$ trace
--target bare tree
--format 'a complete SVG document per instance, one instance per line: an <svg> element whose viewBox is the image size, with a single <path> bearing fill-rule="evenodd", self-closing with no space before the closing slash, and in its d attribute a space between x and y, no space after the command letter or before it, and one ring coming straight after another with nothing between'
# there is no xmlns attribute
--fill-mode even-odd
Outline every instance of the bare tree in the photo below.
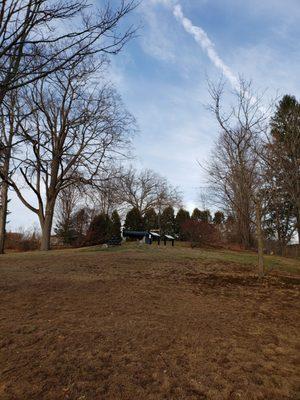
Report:
<svg viewBox="0 0 300 400"><path fill-rule="evenodd" d="M9 177L10 173L10 169L11 155L13 147L14 129L14 120L7 115L4 105L2 105L1 110L1 134L0 167L2 173L6 180L1 180L0 193L1 198L0 203L0 253L3 254L4 252L5 237L6 231L6 224L8 209L8 189L9 187L7 181ZM10 123L7 127L7 119L10 119Z"/></svg>
<svg viewBox="0 0 300 400"><path fill-rule="evenodd" d="M101 181L101 175L109 166L112 160L119 157L126 152L128 145L134 120L130 114L126 112L119 98L113 89L106 85L93 87L90 83L91 78L90 71L81 64L72 70L58 71L49 77L41 79L27 88L25 96L26 104L26 119L20 119L20 126L19 135L25 139L23 147L23 157L19 160L20 164L18 177L10 177L7 182L11 185L24 205L38 216L42 230L41 249L47 251L50 247L50 237L56 200L59 193L64 189L80 183L84 185L98 185ZM26 197L22 189L24 185L36 196L36 203L32 204Z"/></svg>
<svg viewBox="0 0 300 400"><path fill-rule="evenodd" d="M88 55L98 53L104 56L108 54L116 54L133 34L132 26L124 30L119 29L120 22L136 5L133 0L120 0L118 8L113 9L109 3L99 11L86 1L68 0L3 0L0 4L0 105L8 92L21 87L64 68L72 68L73 63L77 63Z"/></svg>
<svg viewBox="0 0 300 400"><path fill-rule="evenodd" d="M128 206L135 207L140 211L142 215L150 209L154 209L160 213L166 206L180 207L182 203L182 196L179 190L168 183L167 179L162 177L155 172L149 169L142 170L140 172L131 167L128 171L121 176L119 183L119 192L123 202Z"/></svg>
<svg viewBox="0 0 300 400"><path fill-rule="evenodd" d="M1 179L0 186L0 254L4 253L5 238L9 199L8 198L8 191L9 189L8 180L13 174L16 168L12 164L12 160L13 154L15 154L23 140L22 138L16 136L16 132L18 131L21 117L17 119L17 115L20 115L20 108L17 91L11 91L0 106L0 147L1 145L0 154L0 175Z"/></svg>
<svg viewBox="0 0 300 400"><path fill-rule="evenodd" d="M3 253L8 199L8 177L12 174L11 167L11 157L13 150L10 146L15 146L15 121L14 110L17 105L16 90L62 70L71 70L77 65L91 55L99 54L98 61L100 66L105 60L108 54L117 54L135 32L132 26L120 29L120 21L135 8L136 4L134 0L120 0L119 5L113 8L109 3L99 11L86 1L66 0L3 0L0 4L0 96L1 116L1 145L0 150L1 174L0 245L0 253ZM12 99L14 104L9 107L6 106Z"/></svg>
<svg viewBox="0 0 300 400"><path fill-rule="evenodd" d="M210 85L210 93L212 100L211 110L214 114L221 129L220 135L212 156L208 170L210 178L210 186L213 193L234 216L238 226L238 234L241 238L241 242L246 248L250 248L253 244L252 234L254 225L258 241L259 249L259 275L262 275L262 250L263 242L261 225L263 182L261 170L261 136L266 133L269 114L269 110L264 109L261 96L254 95L250 83L240 80L240 89L234 92L235 104L226 112L222 109L224 86L221 82L218 86Z"/></svg>
<svg viewBox="0 0 300 400"><path fill-rule="evenodd" d="M205 189L203 188L201 188L198 195L198 198L201 205L202 210L207 210L209 202L209 195Z"/></svg>
<svg viewBox="0 0 300 400"><path fill-rule="evenodd" d="M102 173L101 178L101 182L96 186L88 186L84 187L84 196L86 205L89 209L94 210L95 215L98 214L104 214L109 215L116 209L122 212L124 207L124 203L121 194L120 196L119 186L120 180L124 173L124 169L119 165L114 163ZM128 159L130 156L128 153Z"/></svg>
<svg viewBox="0 0 300 400"><path fill-rule="evenodd" d="M263 255L264 241L264 237L262 229L262 205L261 207L262 202L261 197L260 199L258 195L256 195L254 200L255 206L255 221L257 237L258 255L258 276L262 278L265 272L264 269L264 259Z"/></svg>
<svg viewBox="0 0 300 400"><path fill-rule="evenodd" d="M244 133L238 130L234 135L229 138L226 134L222 133L213 151L212 160L209 167L210 184L211 190L227 210L230 209L237 223L237 232L242 245L246 248L251 248L253 244L251 221L254 211L254 205L252 195L254 188L254 183L253 176L257 163L249 162L248 155L252 150L245 141Z"/></svg>

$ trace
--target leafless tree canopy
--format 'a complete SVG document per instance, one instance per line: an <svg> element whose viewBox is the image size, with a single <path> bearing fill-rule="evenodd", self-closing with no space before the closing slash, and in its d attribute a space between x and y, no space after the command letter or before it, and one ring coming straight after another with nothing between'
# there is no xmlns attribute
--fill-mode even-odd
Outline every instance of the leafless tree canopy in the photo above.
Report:
<svg viewBox="0 0 300 400"><path fill-rule="evenodd" d="M110 215L116 209L122 212L124 208L123 200L119 192L119 184L121 177L124 173L122 166L113 162L108 165L107 166L106 170L102 172L99 176L99 181L97 185L83 187L83 197L85 206L90 209L94 211L95 214L103 214Z"/></svg>
<svg viewBox="0 0 300 400"><path fill-rule="evenodd" d="M239 90L234 92L235 105L226 110L223 109L223 100L224 86L221 82L218 86L210 85L210 94L213 102L209 108L215 116L221 130L219 138L213 151L208 170L211 190L227 212L234 216L237 226L237 236L244 247L249 248L253 246L253 233L256 232L257 240L259 245L260 263L260 274L263 274L262 255L262 248L263 244L261 223L262 213L263 195L267 191L263 191L264 183L262 171L262 154L263 150L262 139L267 134L270 109L265 109L262 100L262 96L255 95L252 90L251 84L241 80Z"/></svg>
<svg viewBox="0 0 300 400"><path fill-rule="evenodd" d="M20 121L17 116L20 110L19 105L17 91L11 91L6 97L6 98L0 105L0 181L0 253L4 253L4 243L6 228L6 222L8 211L8 203L9 205L8 193L9 187L8 182L9 178L13 175L17 167L12 164L12 157L18 150L23 140L17 137L16 133L20 127Z"/></svg>
<svg viewBox="0 0 300 400"><path fill-rule="evenodd" d="M99 11L86 1L68 0L2 0L0 6L0 104L8 91L18 88L62 69L72 68L73 63L77 63L82 60L88 55L98 53L102 55L118 52L133 34L133 27L123 30L119 30L119 21L133 9L136 5L133 0L121 0L118 7L114 9L108 4Z"/></svg>
<svg viewBox="0 0 300 400"><path fill-rule="evenodd" d="M138 208L143 215L147 211L152 208L160 212L167 206L180 207L182 203L182 196L179 190L168 183L168 181L150 169L146 169L139 172L133 168L131 168L126 172L120 178L118 191L123 202L129 206Z"/></svg>
<svg viewBox="0 0 300 400"><path fill-rule="evenodd" d="M19 124L19 136L24 139L22 155L19 159L15 157L23 181L22 185L14 177L10 177L9 183L14 189L21 200L29 209L38 215L42 229L47 231L47 243L41 243L46 249L49 245L49 237L52 223L55 201L60 191L78 183L92 185L100 185L102 173L109 167L112 159L118 158L125 153L130 141L131 130L134 122L133 118L124 108L119 98L113 89L107 85L96 85L90 84L90 71L79 64L77 68L59 71L28 86L23 91L24 107L26 118L20 115ZM36 197L35 205L29 202L20 188L25 185Z"/></svg>
<svg viewBox="0 0 300 400"><path fill-rule="evenodd" d="M165 208L169 206L180 208L182 202L182 195L178 188L172 186L167 179L150 169L138 170L133 167L126 168L119 165L111 165L110 169L102 174L102 180L99 186L90 188L87 187L85 194L86 201L90 208L95 209L99 212L110 215L113 210L118 209L121 216L125 216L127 209L137 207L143 216L147 211L153 209L160 213Z"/></svg>
<svg viewBox="0 0 300 400"><path fill-rule="evenodd" d="M134 28L120 23L128 13L136 7L135 0L120 0L114 8L109 1L99 9L85 0L1 0L0 5L0 85L1 129L0 157L1 191L0 226L0 253L3 253L8 199L8 184L14 188L19 197L28 208L39 215L42 227L47 214L54 214L46 208L53 209L53 203L59 191L80 180L93 184L104 159L108 157L109 150L114 146L116 151L122 140L115 139L121 137L120 128L129 122L127 114L121 112L121 102L110 87L100 87L84 91L83 86L87 85L87 74L97 70L102 71L103 64L108 61L108 54L117 54L134 33ZM21 163L20 172L26 185L36 196L38 204L30 204L25 198L20 187L12 177L14 168L19 168ZM21 158L16 153L16 145L24 140ZM43 205L43 195L47 200Z"/></svg>

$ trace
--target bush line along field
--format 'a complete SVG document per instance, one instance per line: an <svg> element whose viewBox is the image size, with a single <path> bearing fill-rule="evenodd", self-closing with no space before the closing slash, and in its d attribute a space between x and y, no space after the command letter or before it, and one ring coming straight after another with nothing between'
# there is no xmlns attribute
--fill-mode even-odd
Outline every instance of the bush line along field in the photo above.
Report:
<svg viewBox="0 0 300 400"><path fill-rule="evenodd" d="M241 399L282 400L299 399L298 358L300 260L266 256L268 275L259 281L256 274L257 255L250 252L192 249L187 247L141 246L132 243L116 248L104 249L98 247L47 252L16 253L4 255L0 260L1 285L0 324L0 398L4 400L18 399L27 400L74 399L78 400L127 399Z"/></svg>

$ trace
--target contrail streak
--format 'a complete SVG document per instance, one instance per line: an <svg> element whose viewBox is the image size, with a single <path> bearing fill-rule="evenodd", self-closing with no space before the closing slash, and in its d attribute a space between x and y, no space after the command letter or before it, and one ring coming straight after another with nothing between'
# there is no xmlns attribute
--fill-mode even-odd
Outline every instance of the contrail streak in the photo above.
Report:
<svg viewBox="0 0 300 400"><path fill-rule="evenodd" d="M182 11L181 5L178 4L173 7L173 13L176 18L182 25L184 27L185 31L193 36L197 43L199 43L210 59L215 66L222 71L223 75L228 79L234 89L239 89L239 80L237 76L233 72L224 62L219 56L215 49L215 46L206 33L201 27L193 25L191 21L185 17Z"/></svg>

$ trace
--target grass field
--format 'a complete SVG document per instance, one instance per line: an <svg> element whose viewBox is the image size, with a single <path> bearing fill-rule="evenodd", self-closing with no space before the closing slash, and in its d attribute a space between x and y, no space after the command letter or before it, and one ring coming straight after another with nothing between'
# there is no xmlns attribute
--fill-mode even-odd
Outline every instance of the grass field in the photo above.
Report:
<svg viewBox="0 0 300 400"><path fill-rule="evenodd" d="M268 276L260 281L256 278L256 255L252 253L191 249L187 247L148 247L131 244L120 248L104 250L97 248L4 255L0 257L0 400L43 400L62 399L79 400L126 399L130 400L167 399L220 399L271 400L300 399L299 380L299 302L300 260L275 257L267 257Z"/></svg>

